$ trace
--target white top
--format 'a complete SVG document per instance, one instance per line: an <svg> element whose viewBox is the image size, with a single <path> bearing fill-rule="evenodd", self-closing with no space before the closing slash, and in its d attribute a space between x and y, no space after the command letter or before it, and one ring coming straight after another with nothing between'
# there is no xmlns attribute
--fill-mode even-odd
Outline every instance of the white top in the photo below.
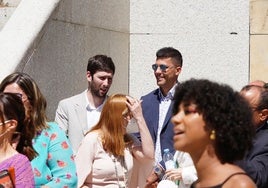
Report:
<svg viewBox="0 0 268 188"><path fill-rule="evenodd" d="M132 171L133 165L133 157L129 149L125 149L125 159L126 171L117 158L115 163L111 155L104 151L100 138L97 132L89 132L84 138L79 148L75 158L76 168L77 166L78 183L78 187L85 185L89 187L96 188L106 187L113 188L118 188L118 183L123 184L126 179L129 183L131 180ZM133 148L136 144L138 143L134 143ZM117 175L115 174L117 169Z"/></svg>
<svg viewBox="0 0 268 188"><path fill-rule="evenodd" d="M86 90L85 95L87 103L86 107L87 117L87 122L88 130L89 130L95 125L98 123L101 112L104 104L107 98L104 101L101 105L96 108L90 104L90 103L87 96L87 92Z"/></svg>

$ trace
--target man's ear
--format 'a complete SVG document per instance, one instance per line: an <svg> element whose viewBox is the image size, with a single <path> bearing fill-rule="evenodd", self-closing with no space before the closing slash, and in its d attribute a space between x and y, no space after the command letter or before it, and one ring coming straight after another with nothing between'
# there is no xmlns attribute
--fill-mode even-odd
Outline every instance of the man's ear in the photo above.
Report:
<svg viewBox="0 0 268 188"><path fill-rule="evenodd" d="M88 81L91 82L92 80L92 76L90 72L91 71L87 71L87 72L86 76Z"/></svg>
<svg viewBox="0 0 268 188"><path fill-rule="evenodd" d="M176 75L179 75L181 72L182 67L178 66L177 68L176 66Z"/></svg>
<svg viewBox="0 0 268 188"><path fill-rule="evenodd" d="M263 121L267 121L268 119L268 109L263 109L260 114L260 120Z"/></svg>

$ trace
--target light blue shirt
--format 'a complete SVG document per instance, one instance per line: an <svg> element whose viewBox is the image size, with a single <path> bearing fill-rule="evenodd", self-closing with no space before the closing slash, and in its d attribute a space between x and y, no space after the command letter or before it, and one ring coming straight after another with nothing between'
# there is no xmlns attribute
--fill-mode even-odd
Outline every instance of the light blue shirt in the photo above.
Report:
<svg viewBox="0 0 268 188"><path fill-rule="evenodd" d="M156 143L155 154L155 161L156 163L162 161L162 156L160 140L160 134L162 130L164 121L165 121L166 115L169 108L175 92L175 89L176 85L174 85L167 94L167 96L164 96L160 90L159 91L160 104L159 105L159 118L158 127Z"/></svg>

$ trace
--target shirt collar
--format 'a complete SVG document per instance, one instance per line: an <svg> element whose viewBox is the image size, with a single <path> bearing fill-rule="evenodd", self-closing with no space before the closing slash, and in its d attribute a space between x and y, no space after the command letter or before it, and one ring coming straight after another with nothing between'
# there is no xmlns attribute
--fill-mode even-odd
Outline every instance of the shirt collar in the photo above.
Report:
<svg viewBox="0 0 268 188"><path fill-rule="evenodd" d="M174 96L176 86L178 85L176 83L169 91L166 96L163 95L160 89L159 88L159 92L158 95L161 100L172 100Z"/></svg>
<svg viewBox="0 0 268 188"><path fill-rule="evenodd" d="M106 95L106 97L102 104L96 108L91 105L88 99L87 94L87 89L85 93L86 103L86 110L88 110L89 111L102 109L102 108L108 97L108 95Z"/></svg>

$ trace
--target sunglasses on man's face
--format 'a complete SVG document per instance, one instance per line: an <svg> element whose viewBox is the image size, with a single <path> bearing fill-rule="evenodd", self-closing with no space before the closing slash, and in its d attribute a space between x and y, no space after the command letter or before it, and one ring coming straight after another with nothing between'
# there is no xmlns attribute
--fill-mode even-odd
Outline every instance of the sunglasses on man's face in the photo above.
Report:
<svg viewBox="0 0 268 188"><path fill-rule="evenodd" d="M159 66L161 68L159 69L163 72L165 72L168 68L172 68L175 66L170 66L170 67L166 65L162 64L158 65L157 64L153 64L152 67L152 68L154 71L155 73Z"/></svg>

